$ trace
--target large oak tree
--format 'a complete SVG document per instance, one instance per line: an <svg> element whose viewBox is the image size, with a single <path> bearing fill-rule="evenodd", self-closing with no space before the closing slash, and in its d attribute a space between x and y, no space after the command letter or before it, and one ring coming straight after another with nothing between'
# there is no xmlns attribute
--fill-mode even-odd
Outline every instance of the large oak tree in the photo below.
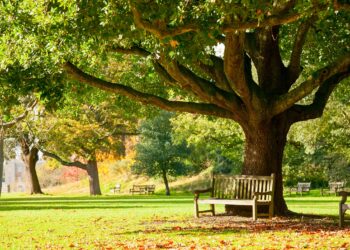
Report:
<svg viewBox="0 0 350 250"><path fill-rule="evenodd" d="M28 20L28 16L37 15L28 21L23 33L32 34L28 30L33 29L36 35L45 30L46 45L51 53L62 53L68 61L65 65L66 72L75 80L111 92L123 95L145 104L151 104L167 110L209 115L234 120L242 127L245 135L245 145L243 174L268 175L274 172L276 176L275 210L279 215L288 211L283 197L282 174L282 160L287 134L292 124L321 116L329 97L337 84L349 76L350 68L349 39L349 5L341 1L277 1L231 1L221 0L199 1L175 1L120 0L116 1L41 1L23 6L16 20ZM122 77L117 81L104 73L105 63L98 65L96 58L101 55L120 64L123 60L139 58L132 70L138 76L151 73L159 75L159 86L163 83L172 91L172 95L158 95L157 89L147 91L132 84L132 78ZM153 70L141 66L142 65L152 64ZM223 47L223 55L219 55L218 48ZM28 6L36 8L29 11ZM128 55L121 58L120 54Z"/></svg>

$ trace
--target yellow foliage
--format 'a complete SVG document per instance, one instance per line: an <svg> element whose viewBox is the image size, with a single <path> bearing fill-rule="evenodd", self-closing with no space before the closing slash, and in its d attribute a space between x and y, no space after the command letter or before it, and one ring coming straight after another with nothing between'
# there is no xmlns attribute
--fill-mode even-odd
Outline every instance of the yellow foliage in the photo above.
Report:
<svg viewBox="0 0 350 250"><path fill-rule="evenodd" d="M170 46L173 48L176 48L179 44L179 42L175 40L171 40L170 42Z"/></svg>

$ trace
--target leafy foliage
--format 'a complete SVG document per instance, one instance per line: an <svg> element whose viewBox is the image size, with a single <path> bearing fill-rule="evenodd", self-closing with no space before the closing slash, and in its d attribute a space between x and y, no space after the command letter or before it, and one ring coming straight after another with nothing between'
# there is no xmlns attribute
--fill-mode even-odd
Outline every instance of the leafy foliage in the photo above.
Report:
<svg viewBox="0 0 350 250"><path fill-rule="evenodd" d="M174 128L174 138L178 141L185 140L192 149L192 157L195 161L203 163L209 162L209 164L214 166L214 172L223 173L240 173L243 159L243 134L238 124L229 120L212 117L198 116L194 116L187 114L182 114L172 118L172 124Z"/></svg>
<svg viewBox="0 0 350 250"><path fill-rule="evenodd" d="M162 111L159 115L150 120L146 120L141 124L140 129L141 136L140 141L136 146L136 153L135 162L132 168L135 173L141 174L145 174L149 176L163 176L164 173L173 176L183 175L192 172L187 160L191 151L189 149L184 141L179 142L175 144L172 138L172 127L170 121L174 114L168 112Z"/></svg>
<svg viewBox="0 0 350 250"><path fill-rule="evenodd" d="M108 102L103 92L82 88L79 96L77 96L74 91L65 95L64 105L53 113L44 113L39 121L34 121L36 124L37 135L40 140L40 144L48 151L52 151L65 158L68 159L72 156L85 161L95 157L97 153L123 154L124 147L122 137L130 133L135 133L134 119L128 120L123 119L123 111L117 104L113 96L109 96ZM93 104L98 103L99 105Z"/></svg>

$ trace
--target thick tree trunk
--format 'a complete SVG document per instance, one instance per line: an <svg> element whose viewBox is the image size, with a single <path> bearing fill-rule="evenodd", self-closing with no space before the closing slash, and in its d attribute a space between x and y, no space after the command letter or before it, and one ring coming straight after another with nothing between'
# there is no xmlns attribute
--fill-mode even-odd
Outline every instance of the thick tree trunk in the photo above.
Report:
<svg viewBox="0 0 350 250"><path fill-rule="evenodd" d="M168 181L166 173L166 170L162 170L162 175L165 186L166 191L166 195L169 196L170 194L170 190Z"/></svg>
<svg viewBox="0 0 350 250"><path fill-rule="evenodd" d="M4 168L4 138L3 133L4 132L0 131L0 196L1 198L2 188L2 180Z"/></svg>
<svg viewBox="0 0 350 250"><path fill-rule="evenodd" d="M88 174L90 191L90 195L101 195L101 191L100 187L98 170L97 166L97 162L94 158L93 160L89 160L87 164L87 169L86 169Z"/></svg>
<svg viewBox="0 0 350 250"><path fill-rule="evenodd" d="M289 122L281 116L275 118L269 122L259 124L254 129L246 130L245 133L246 138L245 145L244 165L243 166L242 174L253 175L271 175L271 173L275 173L276 179L276 183L274 196L275 210L275 214L280 215L284 215L288 211L286 203L283 197L283 189L282 166L283 155L287 134L290 127Z"/></svg>
<svg viewBox="0 0 350 250"><path fill-rule="evenodd" d="M38 160L38 154L39 150L35 147L32 147L30 150L28 144L22 142L22 159L24 163L26 172L28 189L30 194L43 194L40 185L36 171L36 164Z"/></svg>

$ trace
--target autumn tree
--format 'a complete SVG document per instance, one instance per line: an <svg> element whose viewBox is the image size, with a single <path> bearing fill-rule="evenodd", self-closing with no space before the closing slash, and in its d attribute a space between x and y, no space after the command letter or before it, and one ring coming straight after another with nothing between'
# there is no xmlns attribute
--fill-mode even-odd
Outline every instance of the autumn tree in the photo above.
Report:
<svg viewBox="0 0 350 250"><path fill-rule="evenodd" d="M334 88L350 74L348 1L279 1L275 0L267 1L146 1L142 0L62 2L52 1L35 1L26 0L26 4L6 5L2 7L5 22L3 36L5 40L10 40L11 48L4 46L4 54L17 49L23 53L19 56L21 63L35 60L36 54L31 52L31 47L41 48L55 59L56 64L68 59L64 66L71 79L111 92L123 95L145 104L151 104L167 110L223 117L237 122L243 129L245 138L243 174L264 175L276 174L275 212L282 215L288 210L283 197L282 174L282 159L288 131L294 123L320 117ZM120 64L129 59L136 63L122 78L114 79L104 73L105 64L101 57ZM146 89L130 80L151 75L153 80L159 77L158 88ZM170 90L165 95L158 90L165 88ZM11 64L13 60L6 59L4 65ZM33 45L27 46L29 40ZM24 56L28 53L34 57Z"/></svg>
<svg viewBox="0 0 350 250"><path fill-rule="evenodd" d="M50 157L60 162L62 165L76 167L86 171L89 181L89 185L90 195L101 195L98 167L98 153L104 153L116 154L123 150L123 137L136 134L135 125L128 121L122 119L120 115L116 112L117 108L113 106L113 98L109 96L109 102L100 102L99 106L95 106L86 99L87 103L82 102L83 97L75 99L73 94L66 98L62 107L53 113L46 113L40 123L35 125L36 135L39 140L38 145L45 156Z"/></svg>
<svg viewBox="0 0 350 250"><path fill-rule="evenodd" d="M19 123L25 119L30 111L34 108L37 102L23 98L24 99L22 105L14 105L21 103L17 98L19 98L17 95L16 101L12 100L7 103L4 107L1 107L2 111L0 123L0 175L2 180L5 155L4 144L6 137L12 137L16 138L15 133L9 133L9 130L14 128L14 127L19 125ZM31 194L36 193L42 193L39 185L38 189L33 187L31 184L33 179L30 170L31 165L25 162L27 181L29 185L29 191ZM1 180L0 187L0 195L1 197L2 184ZM17 113L20 112L22 113L16 116L14 113ZM34 166L35 169L35 163Z"/></svg>

